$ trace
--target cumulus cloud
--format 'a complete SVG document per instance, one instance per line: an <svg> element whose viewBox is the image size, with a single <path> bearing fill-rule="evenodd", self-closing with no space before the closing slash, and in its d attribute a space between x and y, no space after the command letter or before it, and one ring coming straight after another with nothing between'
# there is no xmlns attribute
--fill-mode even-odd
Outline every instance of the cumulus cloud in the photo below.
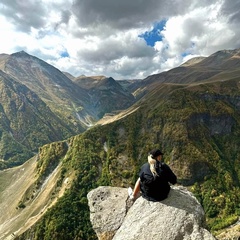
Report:
<svg viewBox="0 0 240 240"><path fill-rule="evenodd" d="M165 6L167 1L166 0L162 1L155 0L143 1L139 0L131 1L127 0L117 1L105 0L101 1L87 0L83 0L81 1L76 1L73 5L73 12L77 19L81 27L93 27L97 25L107 25L119 30L129 29L133 28L137 28L148 25L153 21L157 21L160 16L163 15Z"/></svg>
<svg viewBox="0 0 240 240"><path fill-rule="evenodd" d="M105 0L98 1L92 0L28 0L22 1L14 0L10 1L2 0L0 4L0 18L1 24L0 28L1 38L0 52L8 53L23 50L48 62L61 70L66 71L76 76L83 74L88 75L102 75L111 76L117 79L124 78L142 78L177 66L187 59L198 55L207 56L218 50L240 48L240 32L239 28L240 16L240 2L236 0L229 1L225 0L202 1L192 0L181 1L177 0L151 0L147 1L137 0L123 0L119 1ZM159 38L150 39L154 32L159 34ZM146 39L142 36L146 33Z"/></svg>
<svg viewBox="0 0 240 240"><path fill-rule="evenodd" d="M222 4L221 10L222 14L227 15L225 16L229 16L228 17L229 22L236 23L240 24L239 23L240 19L240 2L238 1L224 1L223 6Z"/></svg>
<svg viewBox="0 0 240 240"><path fill-rule="evenodd" d="M154 55L154 51L151 47L147 46L144 40L139 38L135 32L126 32L120 34L112 35L107 38L103 39L88 38L85 42L85 48L80 49L78 52L78 56L88 61L96 63L101 63L106 64L111 61L121 58L125 56L132 59L148 57L152 57Z"/></svg>
<svg viewBox="0 0 240 240"><path fill-rule="evenodd" d="M1 14L5 16L9 21L15 25L17 31L30 32L31 28L31 27L38 28L44 26L47 20L43 17L47 14L46 10L42 4L38 4L41 2L39 1L22 1L14 0L10 1L6 0L2 0L0 4Z"/></svg>

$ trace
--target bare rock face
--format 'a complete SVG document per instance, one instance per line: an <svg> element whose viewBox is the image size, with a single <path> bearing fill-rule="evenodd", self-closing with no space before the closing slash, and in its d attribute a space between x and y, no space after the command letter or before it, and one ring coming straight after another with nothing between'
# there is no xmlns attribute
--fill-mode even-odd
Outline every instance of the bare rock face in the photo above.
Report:
<svg viewBox="0 0 240 240"><path fill-rule="evenodd" d="M116 232L120 227L126 215L127 211L127 204L126 202L128 198L128 193L126 188L109 187L99 187L95 189L88 193L87 197L90 210L90 219L92 223L94 229L99 239L104 240L108 240L112 239Z"/></svg>
<svg viewBox="0 0 240 240"><path fill-rule="evenodd" d="M180 186L172 187L168 198L160 202L150 202L141 197L136 200L130 208L127 189L123 188L101 187L93 190L88 194L88 198L90 210L90 216L93 227L97 235L100 240L108 240L112 239L117 240L154 240L162 239L167 240L211 240L215 239L213 235L204 228L205 221L205 217L203 209L195 197L186 189Z"/></svg>

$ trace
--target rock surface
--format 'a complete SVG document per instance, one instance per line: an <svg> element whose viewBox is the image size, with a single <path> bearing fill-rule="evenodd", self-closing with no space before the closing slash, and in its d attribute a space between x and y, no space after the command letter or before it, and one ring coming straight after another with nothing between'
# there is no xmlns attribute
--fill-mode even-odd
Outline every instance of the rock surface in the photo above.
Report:
<svg viewBox="0 0 240 240"><path fill-rule="evenodd" d="M169 240L208 240L215 239L213 235L204 228L205 222L205 217L203 209L197 200L187 189L180 186L172 187L168 198L160 202L150 202L141 197L136 200L131 207L126 188L106 187L99 187L89 192L88 199L90 210L90 218L94 229L97 235L99 240L108 240L112 239L117 240L156 240L160 239Z"/></svg>
<svg viewBox="0 0 240 240"><path fill-rule="evenodd" d="M99 239L104 240L112 239L118 229L121 225L126 215L127 211L127 205L128 193L126 188L109 187L99 187L95 189L88 193L88 200L90 211L90 219L92 223L94 229Z"/></svg>

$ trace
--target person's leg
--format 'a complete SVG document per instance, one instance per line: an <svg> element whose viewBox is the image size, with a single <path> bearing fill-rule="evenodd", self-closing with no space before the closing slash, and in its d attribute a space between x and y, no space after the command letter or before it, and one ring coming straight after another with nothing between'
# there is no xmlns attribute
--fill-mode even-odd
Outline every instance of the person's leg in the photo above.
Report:
<svg viewBox="0 0 240 240"><path fill-rule="evenodd" d="M130 198L135 199L136 199L140 191L140 179L139 177L135 184L134 189L131 196L130 197Z"/></svg>

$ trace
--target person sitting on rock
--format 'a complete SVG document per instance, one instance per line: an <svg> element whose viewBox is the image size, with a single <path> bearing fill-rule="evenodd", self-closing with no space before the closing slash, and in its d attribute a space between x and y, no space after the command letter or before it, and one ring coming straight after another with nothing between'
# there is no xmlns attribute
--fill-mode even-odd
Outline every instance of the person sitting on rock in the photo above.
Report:
<svg viewBox="0 0 240 240"><path fill-rule="evenodd" d="M136 181L134 189L132 193L130 193L130 198L135 199L141 190L142 197L150 201L161 201L167 198L168 194L170 190L170 186L169 183L173 184L177 183L177 178L168 165L162 162L163 153L158 149L153 149L149 154L148 158L148 162L142 166L140 171L138 180Z"/></svg>

